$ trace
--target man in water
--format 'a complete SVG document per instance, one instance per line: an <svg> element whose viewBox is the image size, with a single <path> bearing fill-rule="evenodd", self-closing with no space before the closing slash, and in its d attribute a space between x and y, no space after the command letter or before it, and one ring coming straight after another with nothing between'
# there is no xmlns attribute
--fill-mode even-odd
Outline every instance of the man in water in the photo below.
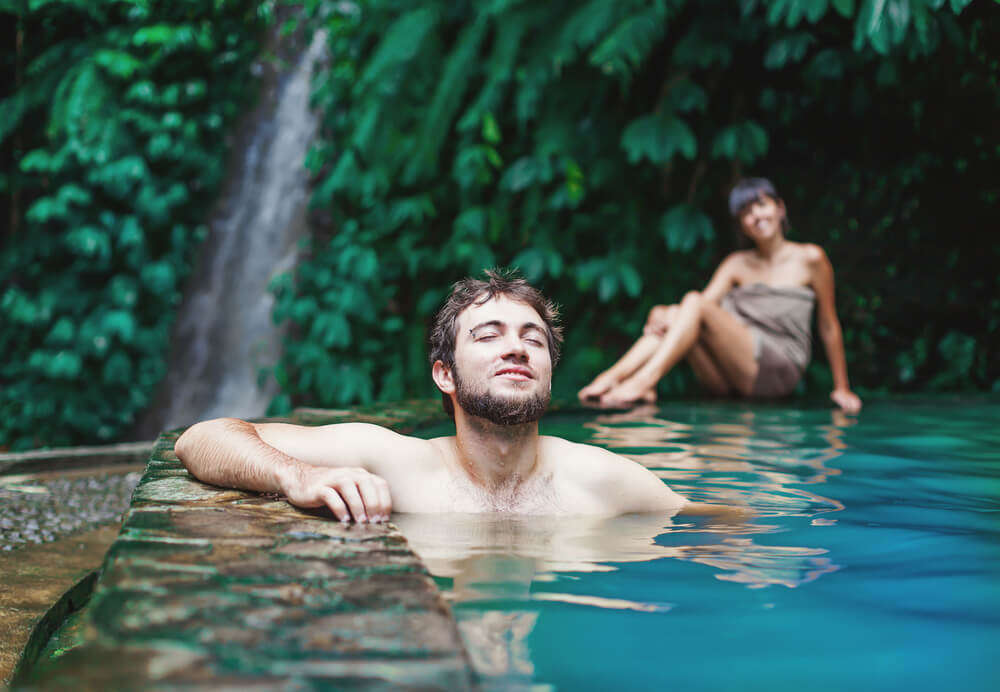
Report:
<svg viewBox="0 0 1000 692"><path fill-rule="evenodd" d="M714 512L725 508L688 502L640 464L604 449L538 433L538 422L549 403L552 373L562 339L555 306L522 279L486 271L487 280L466 279L457 283L433 321L430 349L433 379L441 392L444 408L455 419L456 435L428 440L405 436L374 424L350 423L314 427L275 423L253 423L224 418L194 424L178 440L174 450L191 473L201 480L215 485L284 494L291 503L304 508L327 506L340 521L385 522L392 511L411 513L507 513L527 515L583 515L612 516L630 513Z"/></svg>

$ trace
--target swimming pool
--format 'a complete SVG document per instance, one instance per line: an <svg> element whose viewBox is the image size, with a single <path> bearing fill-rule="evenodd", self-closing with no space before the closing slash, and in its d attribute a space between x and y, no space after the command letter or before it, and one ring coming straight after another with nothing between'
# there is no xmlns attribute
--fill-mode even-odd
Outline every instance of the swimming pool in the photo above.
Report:
<svg viewBox="0 0 1000 692"><path fill-rule="evenodd" d="M713 403L671 404L623 413L570 411L545 418L541 432L604 446L642 462L676 490L695 500L746 504L758 513L746 523L727 526L709 518L626 517L609 520L397 515L393 517L449 598L469 652L486 689L610 689L755 690L1000 689L1000 488L1000 400L994 398L871 401L856 420L824 408L805 409ZM442 428L424 431L427 437L448 432Z"/></svg>

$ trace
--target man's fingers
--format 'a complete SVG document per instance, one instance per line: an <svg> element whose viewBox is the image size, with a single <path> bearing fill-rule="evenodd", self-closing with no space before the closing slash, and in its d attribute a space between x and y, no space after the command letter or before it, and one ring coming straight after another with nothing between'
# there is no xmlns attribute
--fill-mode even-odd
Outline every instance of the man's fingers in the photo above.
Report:
<svg viewBox="0 0 1000 692"><path fill-rule="evenodd" d="M324 502L339 520L345 522L350 520L350 512L337 491L329 487L322 489L321 496Z"/></svg>
<svg viewBox="0 0 1000 692"><path fill-rule="evenodd" d="M376 477L376 486L380 495L380 499L383 509L383 520L388 520L392 510L392 502L388 482L380 477Z"/></svg>
<svg viewBox="0 0 1000 692"><path fill-rule="evenodd" d="M368 508L370 520L379 522L387 520L391 511L391 500L388 488L388 483L380 477L372 475L367 478L368 482L363 489L366 507Z"/></svg>
<svg viewBox="0 0 1000 692"><path fill-rule="evenodd" d="M367 521L367 517L364 503L358 489L356 481L352 480L346 480L337 487L341 497L347 505L353 517L356 522L363 522Z"/></svg>
<svg viewBox="0 0 1000 692"><path fill-rule="evenodd" d="M365 509L367 516L370 521L378 521L383 512L378 491L373 480L373 476L367 475L359 480L357 484Z"/></svg>

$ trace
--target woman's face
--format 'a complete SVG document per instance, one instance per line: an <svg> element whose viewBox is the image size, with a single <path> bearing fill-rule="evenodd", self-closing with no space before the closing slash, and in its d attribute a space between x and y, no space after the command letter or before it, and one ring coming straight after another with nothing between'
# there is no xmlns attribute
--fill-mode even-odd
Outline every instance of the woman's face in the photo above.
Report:
<svg viewBox="0 0 1000 692"><path fill-rule="evenodd" d="M785 214L784 203L766 195L762 195L757 199L743 207L739 216L739 220L742 231L752 240L756 242L764 241L783 233Z"/></svg>

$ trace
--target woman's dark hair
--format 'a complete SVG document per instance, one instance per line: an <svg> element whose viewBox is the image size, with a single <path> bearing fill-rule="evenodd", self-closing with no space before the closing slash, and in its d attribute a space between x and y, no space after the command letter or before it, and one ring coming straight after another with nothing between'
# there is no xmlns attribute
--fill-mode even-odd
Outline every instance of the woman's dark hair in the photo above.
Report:
<svg viewBox="0 0 1000 692"><path fill-rule="evenodd" d="M743 209L748 205L766 196L778 202L783 202L772 182L765 178L759 177L757 178L745 178L738 181L730 191L728 205L731 216L737 221L737 230L739 230L739 218ZM789 227L787 211L782 221L782 231L787 232Z"/></svg>
<svg viewBox="0 0 1000 692"><path fill-rule="evenodd" d="M514 301L523 303L534 309L542 319L546 332L548 349L553 366L558 362L563 335L559 320L557 306L513 271L495 269L485 271L486 280L466 278L454 284L450 294L433 318L429 338L429 360L432 365L438 360L452 370L455 366L455 350L458 315L472 304L481 305L500 294ZM454 412L450 397L442 392L442 401L445 411L453 416Z"/></svg>

